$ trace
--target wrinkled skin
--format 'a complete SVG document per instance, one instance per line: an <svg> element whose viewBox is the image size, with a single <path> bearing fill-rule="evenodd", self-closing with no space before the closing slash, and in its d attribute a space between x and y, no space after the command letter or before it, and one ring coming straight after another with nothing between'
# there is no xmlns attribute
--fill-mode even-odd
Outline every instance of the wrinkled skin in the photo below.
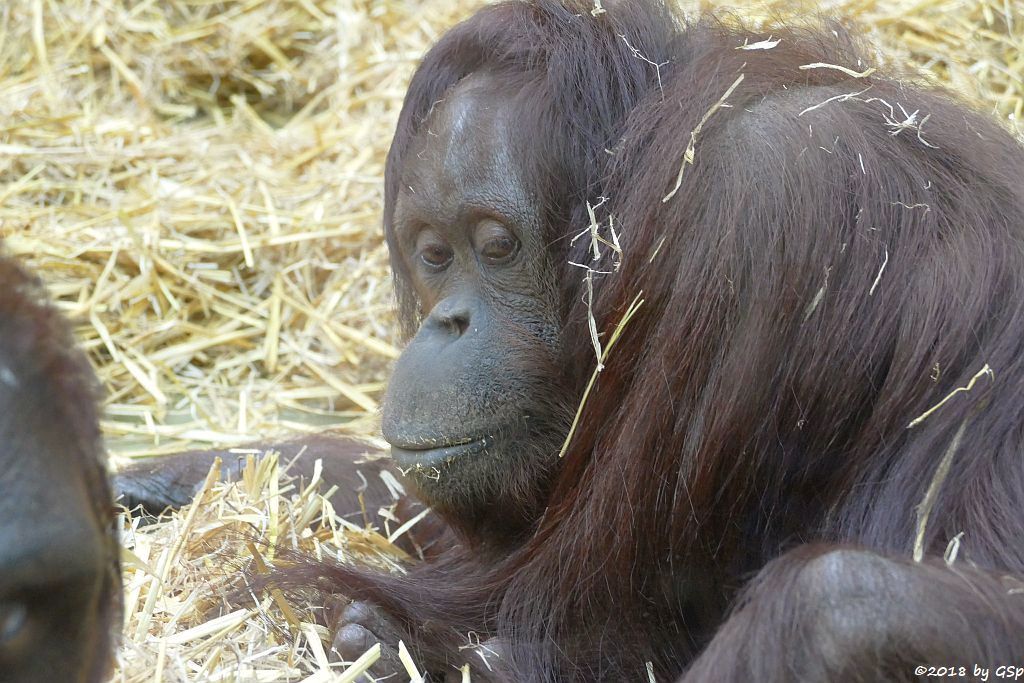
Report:
<svg viewBox="0 0 1024 683"><path fill-rule="evenodd" d="M539 198L520 173L525 153L512 138L508 123L515 110L502 104L501 86L485 74L466 78L436 110L404 173L395 212L393 241L411 281L423 320L395 367L384 402L383 429L398 477L412 486L419 499L436 510L481 552L500 552L491 539L512 539L529 528L568 427L572 400L564 384L559 340L560 316L553 278L551 249L543 241ZM153 512L190 502L216 456L223 458L223 476L237 478L243 458L226 452L208 451L173 455L142 462L118 473L113 482L123 504ZM394 502L379 485L378 470L387 464L363 457L367 449L340 435L323 434L273 445L296 476L310 476L316 458L323 461L325 482L340 486L332 502L340 513L355 513L361 508L353 495L359 469L371 487L363 492L366 510ZM361 602L336 608L334 650L345 662L356 658L375 642L395 644L397 631L374 606ZM379 677L404 671L393 649L384 647L384 656L369 673ZM442 534L436 520L434 528L419 531L425 546Z"/></svg>
<svg viewBox="0 0 1024 683"><path fill-rule="evenodd" d="M512 141L507 122L515 110L501 106L501 90L485 75L468 77L439 105L405 172L394 218L394 242L409 273L423 320L395 367L384 402L383 429L395 467L414 485L419 498L461 526L473 543L488 543L487 526L498 525L506 539L510 528L526 527L538 514L535 507L568 427L572 399L564 385L559 337L560 313L554 293L551 257L542 237L538 197L516 171L524 167L523 151ZM237 476L241 457L226 452L206 451L156 458L120 471L114 485L127 501L152 511L189 502L216 456L222 456L226 476ZM362 451L343 436L326 434L257 447L275 447L299 476L312 472L312 462L321 457L327 482L347 483Z"/></svg>
<svg viewBox="0 0 1024 683"><path fill-rule="evenodd" d="M551 253L543 242L538 198L519 174L526 164L508 129L514 110L506 105L498 84L482 74L465 79L438 105L403 174L394 216L393 259L401 259L424 318L395 367L384 404L383 431L395 462L425 500L487 552L492 539L513 539L535 519L548 476L567 428L569 396L559 383L559 313L553 291ZM382 657L369 673L378 677L405 673L391 645L399 640L400 632L380 610L365 602L354 602L338 614L333 648L343 660L352 661L376 642L382 643ZM491 640L484 651L499 659L501 646ZM444 680L462 680L458 671L448 671Z"/></svg>
<svg viewBox="0 0 1024 683"><path fill-rule="evenodd" d="M498 86L487 74L464 79L436 109L403 171L393 222L392 259L402 261L423 316L422 323L396 365L384 404L383 431L397 465L415 482L422 498L471 531L474 539L509 538L509 527L527 527L538 511L534 508L567 429L570 398L560 383L559 312L555 299L550 249L543 242L539 199L521 174L525 155L510 135L509 120L516 115ZM501 533L486 532L494 524Z"/></svg>
<svg viewBox="0 0 1024 683"><path fill-rule="evenodd" d="M28 279L8 261L0 260L0 441L0 599L0 680L22 683L94 683L104 680L111 661L110 643L119 605L118 554L112 532L113 511L99 453L98 429L91 409L77 404L92 399L92 381L84 359L69 347L65 326L56 313L35 300L38 293Z"/></svg>

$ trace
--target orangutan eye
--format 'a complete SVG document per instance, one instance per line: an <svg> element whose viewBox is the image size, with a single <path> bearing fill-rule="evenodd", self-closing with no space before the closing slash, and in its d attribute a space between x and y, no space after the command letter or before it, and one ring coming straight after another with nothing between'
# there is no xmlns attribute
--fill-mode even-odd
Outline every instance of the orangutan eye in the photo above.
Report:
<svg viewBox="0 0 1024 683"><path fill-rule="evenodd" d="M517 253L520 245L519 241L507 228L497 221L485 220L480 223L474 234L474 242L479 253L488 264L501 264L510 261Z"/></svg>
<svg viewBox="0 0 1024 683"><path fill-rule="evenodd" d="M432 230L423 230L417 238L416 249L420 259L430 270L437 271L443 270L451 263L453 256L453 251L449 244L436 232Z"/></svg>
<svg viewBox="0 0 1024 683"><path fill-rule="evenodd" d="M0 602L0 649L12 647L17 644L21 636L27 632L29 621L28 609L23 602L15 601Z"/></svg>

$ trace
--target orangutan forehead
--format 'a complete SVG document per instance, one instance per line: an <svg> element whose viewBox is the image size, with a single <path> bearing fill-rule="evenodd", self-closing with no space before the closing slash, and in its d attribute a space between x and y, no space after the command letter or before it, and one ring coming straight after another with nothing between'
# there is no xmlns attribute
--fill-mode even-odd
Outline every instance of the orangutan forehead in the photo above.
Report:
<svg viewBox="0 0 1024 683"><path fill-rule="evenodd" d="M517 138L515 127L517 105L516 90L504 88L492 74L482 73L468 76L453 87L433 104L419 133L415 146L416 153L421 156L426 151L443 153L446 159L465 157L466 152L475 153L482 157L488 157L488 152L509 146Z"/></svg>
<svg viewBox="0 0 1024 683"><path fill-rule="evenodd" d="M432 194L452 197L461 196L468 201L479 202L487 198L472 195L495 192L516 203L525 202L523 172L524 168L521 89L507 86L495 76L488 74L474 74L460 82L432 107L413 144L412 153L403 169L402 192L411 191L413 195Z"/></svg>

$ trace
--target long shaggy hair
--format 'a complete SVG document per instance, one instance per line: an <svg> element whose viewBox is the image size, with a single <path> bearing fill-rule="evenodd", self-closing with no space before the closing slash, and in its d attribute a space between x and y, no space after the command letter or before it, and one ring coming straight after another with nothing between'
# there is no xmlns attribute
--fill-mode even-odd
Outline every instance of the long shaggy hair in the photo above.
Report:
<svg viewBox="0 0 1024 683"><path fill-rule="evenodd" d="M533 535L506 557L485 557L460 545L398 578L320 564L304 575L351 597L372 600L409 628L409 638L427 664L459 663L467 632L502 639L511 680L638 680L648 662L660 680L679 674L711 636L742 584L773 558L801 543L818 542L854 545L906 557L915 547L940 555L952 537L964 531L960 557L979 566L1024 574L1024 468L1021 460L1024 354L1024 150L1004 129L942 92L871 73L861 50L840 27L774 30L772 49L739 49L769 38L705 18L685 23L657 1L619 0L594 16L592 2L535 0L488 6L444 36L426 56L411 83L388 160L384 223L389 238L399 171L431 108L463 77L482 69L524 84L522 134L535 141L529 170L542 186L548 242L563 264L558 294L564 306L566 360L580 396L596 364L587 326L591 315L606 341L637 296L643 301L611 353L582 411ZM592 263L590 239L569 240L590 224L588 208L597 204L601 234L610 239L609 219L621 248ZM394 258L395 282L407 331L416 327L416 306L400 259ZM587 263L596 271L593 302L586 302L583 273L568 262ZM918 506L931 486L939 486L925 525ZM971 385L931 412L951 391Z"/></svg>

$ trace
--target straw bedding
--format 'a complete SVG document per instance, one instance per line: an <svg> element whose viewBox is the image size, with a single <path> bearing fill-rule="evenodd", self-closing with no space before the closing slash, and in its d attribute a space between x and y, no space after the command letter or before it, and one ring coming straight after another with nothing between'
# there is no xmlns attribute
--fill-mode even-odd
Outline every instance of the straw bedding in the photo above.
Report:
<svg viewBox="0 0 1024 683"><path fill-rule="evenodd" d="M202 446L237 444L256 437L341 425L375 444L377 410L389 364L398 355L386 256L379 229L383 160L407 81L419 55L449 26L479 4L469 0L18 0L0 5L0 239L41 275L87 351L106 391L104 433L116 461ZM117 681L345 681L344 666L328 663L314 603L271 592L228 607L222 596L242 568L280 562L279 552L300 549L401 571L387 512L369 511L373 528L356 527L335 516L317 483L299 490L273 457L232 487L210 480L198 503L143 529L124 519L126 614ZM858 21L883 49L879 62L893 62L958 91L1018 130L1024 111L1024 1L1016 0L835 0L824 5ZM766 25L801 11L798 4L778 1L740 7L739 15Z"/></svg>

